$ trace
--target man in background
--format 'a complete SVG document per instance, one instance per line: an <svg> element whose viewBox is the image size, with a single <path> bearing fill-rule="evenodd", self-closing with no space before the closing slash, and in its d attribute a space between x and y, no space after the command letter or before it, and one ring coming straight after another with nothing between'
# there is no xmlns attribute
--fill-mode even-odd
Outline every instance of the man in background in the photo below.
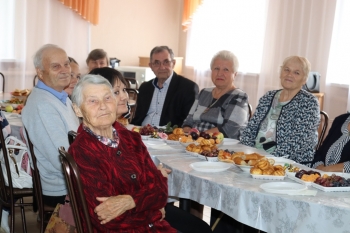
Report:
<svg viewBox="0 0 350 233"><path fill-rule="evenodd" d="M93 49L88 55L87 60L86 58L86 63L88 67L88 72L96 68L108 67L108 56L106 52L102 49Z"/></svg>
<svg viewBox="0 0 350 233"><path fill-rule="evenodd" d="M142 84L139 89L139 94L137 100L137 106L134 118L131 123L135 125L141 125L143 126L149 124L153 126L163 126L170 122L172 126L175 125L181 126L194 102L196 97L198 94L198 85L192 81L182 76L177 74L173 70L176 62L173 51L167 46L158 46L153 48L150 54L150 61L149 65L156 76L156 78Z"/></svg>
<svg viewBox="0 0 350 233"><path fill-rule="evenodd" d="M66 53L64 50L55 45L48 44L41 47L34 56L34 64L39 81L30 94L22 113L22 117L23 123L28 132L28 135L34 146L34 151L37 161L37 166L40 173L44 204L54 207L59 203L64 203L66 194L68 193L62 168L59 158L58 148L62 146L68 149L69 145L67 133L71 130L77 131L79 125L79 121L72 108L72 104L67 94L63 89L69 85L71 78L71 71L70 62Z"/></svg>

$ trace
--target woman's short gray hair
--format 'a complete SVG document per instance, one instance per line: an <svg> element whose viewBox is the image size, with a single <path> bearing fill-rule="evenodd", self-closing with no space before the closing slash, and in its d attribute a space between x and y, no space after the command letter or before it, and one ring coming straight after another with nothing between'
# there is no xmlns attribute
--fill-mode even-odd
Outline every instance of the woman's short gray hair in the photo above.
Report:
<svg viewBox="0 0 350 233"><path fill-rule="evenodd" d="M210 64L210 68L213 69L213 64L215 60L219 58L219 59L231 61L233 63L233 67L232 68L234 73L236 73L238 71L239 65L238 58L230 51L226 50L222 50L220 51L214 55L212 59Z"/></svg>
<svg viewBox="0 0 350 233"><path fill-rule="evenodd" d="M105 85L109 87L111 91L112 94L113 92L113 88L107 79L106 79L100 75L86 74L88 75L83 76L80 80L76 85L71 96L72 103L76 104L78 108L82 104L83 98L83 91L85 86L89 84L101 85Z"/></svg>
<svg viewBox="0 0 350 233"><path fill-rule="evenodd" d="M43 61L42 61L45 50L53 48L62 49L58 46L53 44L47 44L38 49L33 58L34 67L42 70L44 69L43 65Z"/></svg>
<svg viewBox="0 0 350 233"><path fill-rule="evenodd" d="M301 66L304 73L304 81L306 81L308 77L309 73L311 69L311 64L308 60L307 58L298 56L291 56L286 58L285 59L281 67L281 72L284 67L285 67L288 62L294 60L299 62Z"/></svg>

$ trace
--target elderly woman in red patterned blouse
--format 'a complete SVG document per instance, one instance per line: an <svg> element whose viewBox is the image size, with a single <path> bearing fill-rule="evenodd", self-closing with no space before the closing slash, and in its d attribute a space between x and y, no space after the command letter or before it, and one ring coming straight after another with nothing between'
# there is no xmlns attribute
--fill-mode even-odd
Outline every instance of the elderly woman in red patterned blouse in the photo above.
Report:
<svg viewBox="0 0 350 233"><path fill-rule="evenodd" d="M77 116L83 118L83 122L78 131L78 135L69 150L79 167L93 227L96 232L178 232L163 219L164 215L163 208L166 204L168 195L166 172L158 170L141 140L140 135L130 131L116 121L116 110L119 97L113 93L112 87L106 79L98 75L86 75L76 86L72 95L73 106Z"/></svg>

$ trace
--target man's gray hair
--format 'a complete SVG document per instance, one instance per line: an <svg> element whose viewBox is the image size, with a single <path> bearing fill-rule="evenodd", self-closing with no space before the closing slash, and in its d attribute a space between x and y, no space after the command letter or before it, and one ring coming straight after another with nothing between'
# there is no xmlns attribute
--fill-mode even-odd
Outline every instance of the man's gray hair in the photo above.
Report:
<svg viewBox="0 0 350 233"><path fill-rule="evenodd" d="M33 58L34 67L42 70L44 69L43 64L43 60L42 62L43 57L44 56L42 56L45 51L45 50L53 48L62 49L58 46L53 44L47 44L38 49Z"/></svg>
<svg viewBox="0 0 350 233"><path fill-rule="evenodd" d="M105 85L110 88L112 94L113 92L113 88L107 79L103 77L100 75L86 74L88 75L83 76L80 80L76 85L71 96L72 103L76 104L78 108L82 104L83 98L83 91L86 85L90 84L101 85Z"/></svg>
<svg viewBox="0 0 350 233"><path fill-rule="evenodd" d="M150 53L150 61L152 61L152 57L154 53L155 54L165 51L168 51L172 60L174 60L174 54L172 50L172 49L167 46L157 46L153 48Z"/></svg>
<svg viewBox="0 0 350 233"><path fill-rule="evenodd" d="M219 59L231 61L233 63L233 67L232 68L234 73L238 71L239 65L238 58L230 51L226 50L222 50L220 51L214 55L212 59L210 64L210 68L213 69L213 64L216 59Z"/></svg>

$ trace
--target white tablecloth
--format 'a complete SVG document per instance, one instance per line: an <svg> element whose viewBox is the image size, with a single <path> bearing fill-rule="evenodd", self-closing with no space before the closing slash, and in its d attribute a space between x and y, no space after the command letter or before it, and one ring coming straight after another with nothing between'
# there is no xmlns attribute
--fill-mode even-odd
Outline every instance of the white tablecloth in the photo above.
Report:
<svg viewBox="0 0 350 233"><path fill-rule="evenodd" d="M237 167L233 166L226 171L215 173L207 173L194 171L189 165L194 162L203 161L199 159L186 154L183 146L168 145L164 151L160 145L158 150L155 146L149 148L150 154L154 156L166 166L173 170L168 179L169 196L191 199L205 205L212 207L221 211L241 222L264 231L280 233L288 232L350 232L350 192L323 192L319 190L315 196L292 196L281 194L273 194L264 192L259 186L264 183L273 181L260 180L252 179L248 173L244 173ZM256 149L237 144L222 147L237 151L256 151ZM285 182L295 182L286 177ZM171 151L169 147L174 148Z"/></svg>

